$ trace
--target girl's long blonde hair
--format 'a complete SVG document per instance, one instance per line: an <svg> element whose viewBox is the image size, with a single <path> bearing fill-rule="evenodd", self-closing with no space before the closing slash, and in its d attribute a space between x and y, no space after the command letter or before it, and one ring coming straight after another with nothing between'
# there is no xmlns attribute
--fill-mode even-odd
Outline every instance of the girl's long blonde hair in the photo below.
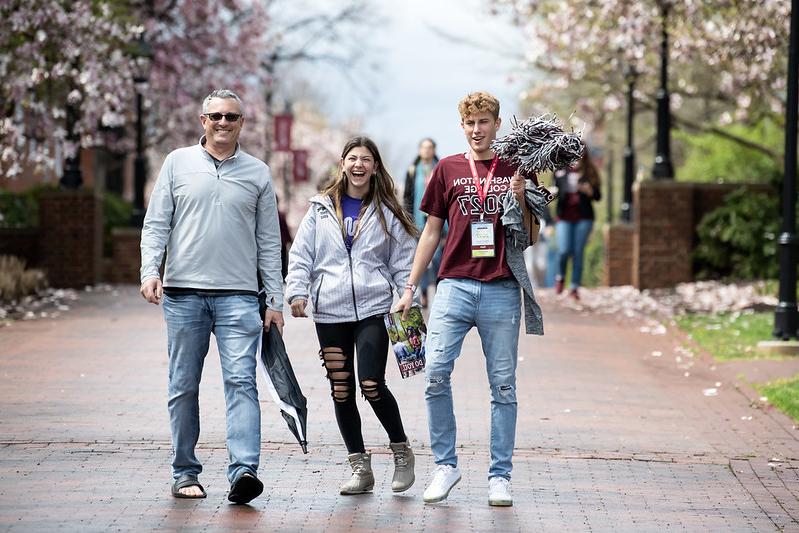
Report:
<svg viewBox="0 0 799 533"><path fill-rule="evenodd" d="M341 156L342 161L353 148L364 147L368 149L374 158L375 167L371 177L369 190L364 197L360 214L362 215L370 204L374 204L378 216L382 227L388 237L392 237L386 222L382 208L384 204L400 222L407 233L416 238L419 234L418 229L407 213L401 206L396 196L393 179L384 166L377 146L372 140L364 136L358 136L349 140L344 147ZM343 214L341 206L341 201L347 189L347 177L340 164L338 176L331 182L323 188L320 194L331 197L343 233L344 231Z"/></svg>

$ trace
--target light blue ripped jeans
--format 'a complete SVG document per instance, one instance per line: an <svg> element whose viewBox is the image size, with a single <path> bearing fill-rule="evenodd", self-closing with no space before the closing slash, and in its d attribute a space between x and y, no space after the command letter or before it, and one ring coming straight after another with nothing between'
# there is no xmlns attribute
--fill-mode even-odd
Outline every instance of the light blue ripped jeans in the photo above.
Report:
<svg viewBox="0 0 799 533"><path fill-rule="evenodd" d="M256 476L259 463L261 428L260 430L260 408L256 386L256 354L262 328L257 297L248 295L204 296L193 294L164 295L163 306L167 326L169 359L168 403L173 443L173 475L176 480L185 475L198 476L203 468L195 453L195 447L199 437L200 423L198 394L204 362L209 346L211 332L215 335L221 362L226 408L228 457L229 455L228 478L231 483L245 472Z"/></svg>
<svg viewBox="0 0 799 533"><path fill-rule="evenodd" d="M444 279L439 283L430 314L426 344L426 388L425 392L431 448L436 464L457 466L456 443L456 422L454 412L450 378L456 360L460 354L463 340L472 327L476 326L481 340L491 392L490 477L500 476L510 480L517 414L516 375L521 308L520 287L516 281L507 279L490 282L484 282L468 279Z"/></svg>

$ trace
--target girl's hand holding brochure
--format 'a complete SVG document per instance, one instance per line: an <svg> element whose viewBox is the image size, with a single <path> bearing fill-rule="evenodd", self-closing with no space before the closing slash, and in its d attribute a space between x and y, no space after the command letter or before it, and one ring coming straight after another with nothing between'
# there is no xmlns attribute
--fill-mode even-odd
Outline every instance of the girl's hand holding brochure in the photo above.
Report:
<svg viewBox="0 0 799 533"><path fill-rule="evenodd" d="M386 313L384 320L392 350L396 358L402 379L422 372L425 366L425 352L426 326L421 311L419 307L411 307L403 312Z"/></svg>

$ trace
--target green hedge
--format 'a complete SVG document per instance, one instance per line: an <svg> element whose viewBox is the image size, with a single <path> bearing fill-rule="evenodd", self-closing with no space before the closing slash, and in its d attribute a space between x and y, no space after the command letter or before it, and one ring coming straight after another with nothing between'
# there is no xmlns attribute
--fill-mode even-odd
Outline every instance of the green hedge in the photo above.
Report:
<svg viewBox="0 0 799 533"><path fill-rule="evenodd" d="M40 197L43 192L55 189L53 185L40 185L19 193L4 191L0 191L0 227L39 227L39 209ZM105 191L103 198L104 230L104 253L110 256L112 243L111 238L111 230L115 227L124 227L130 224L132 213L132 205L117 194Z"/></svg>
<svg viewBox="0 0 799 533"><path fill-rule="evenodd" d="M39 202L41 194L46 191L55 189L54 185L38 185L20 193L17 193L4 190L0 190L0 227L38 227L38 222Z"/></svg>
<svg viewBox="0 0 799 533"><path fill-rule="evenodd" d="M685 151L684 163L677 169L676 175L680 181L694 182L731 183L778 183L781 179L783 169L780 163L762 152L742 145L715 134L692 134L678 130L674 131L675 139L682 141ZM784 147L784 134L782 128L768 121L764 121L753 126L738 124L723 127L726 132L764 146L777 147Z"/></svg>
<svg viewBox="0 0 799 533"><path fill-rule="evenodd" d="M111 232L112 228L129 226L132 215L132 204L126 201L119 195L114 193L106 192L103 198L104 224L104 255L108 257L112 255L113 251L113 241Z"/></svg>
<svg viewBox="0 0 799 533"><path fill-rule="evenodd" d="M724 205L709 213L703 218L697 227L699 242L693 254L695 271L698 277L704 279L730 278L741 279L759 279L776 278L778 274L777 239L780 230L779 207L779 194L754 193L744 188L732 192L725 197Z"/></svg>
<svg viewBox="0 0 799 533"><path fill-rule="evenodd" d="M596 287L602 284L604 268L604 241L603 224L595 222L584 252L583 276L582 285L586 287Z"/></svg>

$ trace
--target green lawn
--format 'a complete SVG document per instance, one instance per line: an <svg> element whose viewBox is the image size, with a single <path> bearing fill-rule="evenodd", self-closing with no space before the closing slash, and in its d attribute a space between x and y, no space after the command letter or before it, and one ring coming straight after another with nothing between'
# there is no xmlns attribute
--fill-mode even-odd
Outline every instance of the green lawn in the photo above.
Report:
<svg viewBox="0 0 799 533"><path fill-rule="evenodd" d="M778 357L760 355L755 348L759 340L770 340L774 321L774 312L725 313L716 315L691 314L675 317L679 327L691 335L694 340L717 359L721 361L741 358ZM753 384L760 394L767 397L769 403L799 422L799 374L793 378L779 380L763 384Z"/></svg>
<svg viewBox="0 0 799 533"><path fill-rule="evenodd" d="M769 403L773 405L797 421L799 421L799 376L793 377L795 378L778 380L773 382L754 386L763 396L767 397Z"/></svg>
<svg viewBox="0 0 799 533"><path fill-rule="evenodd" d="M720 361L733 359L767 357L758 354L756 348L758 341L770 340L773 327L774 317L774 312L737 312L735 313L723 313L715 315L689 314L676 317L676 321L680 328L687 332L699 345Z"/></svg>

